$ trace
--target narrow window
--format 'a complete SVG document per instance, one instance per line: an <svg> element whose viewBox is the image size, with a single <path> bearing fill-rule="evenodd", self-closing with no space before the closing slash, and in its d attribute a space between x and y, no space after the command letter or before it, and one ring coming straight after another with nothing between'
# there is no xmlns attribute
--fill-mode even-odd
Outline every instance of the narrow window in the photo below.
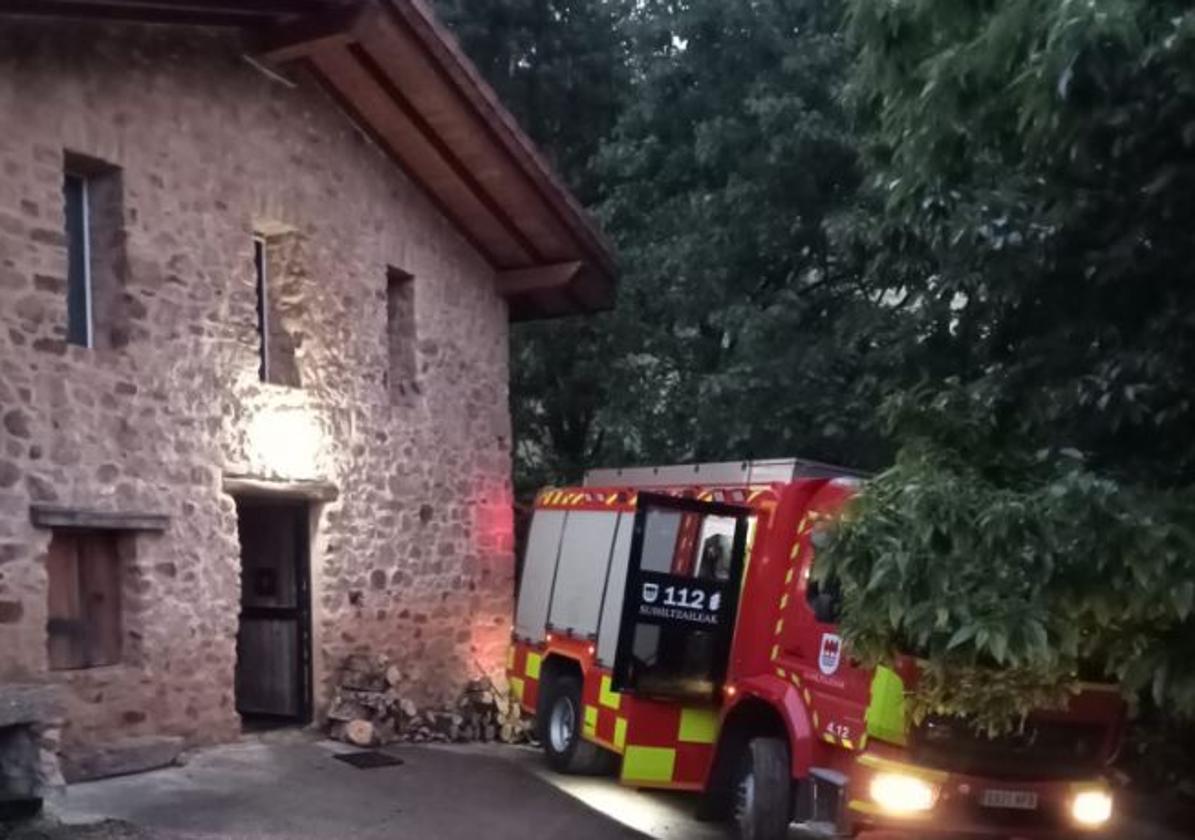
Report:
<svg viewBox="0 0 1195 840"><path fill-rule="evenodd" d="M415 300L414 275L390 267L387 278L387 329L389 364L389 382L392 401L399 402L409 401L419 393L417 382Z"/></svg>
<svg viewBox="0 0 1195 840"><path fill-rule="evenodd" d="M295 388L302 387L299 352L304 332L303 324L306 317L304 297L308 280L308 263L304 239L296 232L254 236L253 240L259 358L259 378L263 382Z"/></svg>
<svg viewBox="0 0 1195 840"><path fill-rule="evenodd" d="M268 307L267 246L264 238L256 237L253 240L257 310L257 327L259 343L259 379L264 382L269 382L269 328Z"/></svg>
<svg viewBox="0 0 1195 840"><path fill-rule="evenodd" d="M121 169L98 159L68 151L64 153L63 197L67 261L66 306L67 314L66 335L69 343L88 348L118 349L126 345L135 329L134 321L145 316L130 308L124 294L126 266L124 244L123 191Z"/></svg>
<svg viewBox="0 0 1195 840"><path fill-rule="evenodd" d="M93 347L92 318L92 299L90 253L90 229L88 194L88 179L82 175L67 171L64 178L65 217L68 258L67 308L68 312L68 323L67 336L70 343L85 347Z"/></svg>
<svg viewBox="0 0 1195 840"><path fill-rule="evenodd" d="M48 587L48 657L50 670L71 670L117 664L121 659L122 637L121 586L121 563L114 533L59 531L53 534L47 559Z"/></svg>

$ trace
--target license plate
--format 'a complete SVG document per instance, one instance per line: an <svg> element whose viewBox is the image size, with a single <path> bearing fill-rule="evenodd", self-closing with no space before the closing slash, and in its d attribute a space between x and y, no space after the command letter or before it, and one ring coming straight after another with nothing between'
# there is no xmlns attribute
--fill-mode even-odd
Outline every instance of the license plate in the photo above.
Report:
<svg viewBox="0 0 1195 840"><path fill-rule="evenodd" d="M985 790L980 801L984 807L1023 810L1036 810L1038 806L1038 794L1030 791L993 790Z"/></svg>

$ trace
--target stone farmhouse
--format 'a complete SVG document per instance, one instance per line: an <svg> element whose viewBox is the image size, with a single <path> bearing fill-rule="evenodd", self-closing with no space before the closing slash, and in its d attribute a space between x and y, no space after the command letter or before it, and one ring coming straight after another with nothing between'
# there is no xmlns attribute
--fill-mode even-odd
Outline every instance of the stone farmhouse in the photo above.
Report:
<svg viewBox="0 0 1195 840"><path fill-rule="evenodd" d="M510 636L513 569L508 349L509 322L602 310L613 302L615 275L611 249L421 0L8 0L0 6L0 749L34 733L45 750L83 753L130 738L179 737L192 744L233 739L247 720L311 721L325 710L337 663L354 653L383 654L415 678L422 703L447 700L480 671L500 674ZM62 708L39 721L32 698L49 685Z"/></svg>

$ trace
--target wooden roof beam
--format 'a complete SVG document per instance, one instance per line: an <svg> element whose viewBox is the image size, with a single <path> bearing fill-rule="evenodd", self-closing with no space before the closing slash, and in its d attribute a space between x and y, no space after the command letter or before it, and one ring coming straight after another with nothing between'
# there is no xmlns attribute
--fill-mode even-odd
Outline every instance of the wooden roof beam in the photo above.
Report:
<svg viewBox="0 0 1195 840"><path fill-rule="evenodd" d="M241 0L4 0L3 13L54 17L93 18L225 26L238 26L309 13L313 10L310 3L305 4L300 0L263 0L249 4Z"/></svg>
<svg viewBox="0 0 1195 840"><path fill-rule="evenodd" d="M375 18L380 12L372 3L339 11L330 12L293 23L276 25L261 38L255 53L258 58L272 64L280 64L309 57L323 50L348 47L358 42L375 22Z"/></svg>
<svg viewBox="0 0 1195 840"><path fill-rule="evenodd" d="M539 266L530 268L499 271L496 276L496 283L499 293L505 297L548 290L566 288L579 275L584 265L578 261Z"/></svg>

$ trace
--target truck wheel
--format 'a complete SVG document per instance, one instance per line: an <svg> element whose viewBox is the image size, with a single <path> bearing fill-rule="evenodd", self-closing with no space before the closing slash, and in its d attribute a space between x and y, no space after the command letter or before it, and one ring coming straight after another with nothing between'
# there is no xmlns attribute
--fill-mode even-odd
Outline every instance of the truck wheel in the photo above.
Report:
<svg viewBox="0 0 1195 840"><path fill-rule="evenodd" d="M540 737L550 766L560 772L574 774L585 774L601 772L609 763L603 750L581 737L583 714L581 700L581 683L576 677L563 676L551 681L544 708L545 717L540 726Z"/></svg>
<svg viewBox="0 0 1195 840"><path fill-rule="evenodd" d="M729 822L735 813L735 794L746 745L745 733L735 728L723 734L723 743L719 746L710 775L707 789L699 802L696 814L698 820L704 822Z"/></svg>
<svg viewBox="0 0 1195 840"><path fill-rule="evenodd" d="M788 747L783 739L771 737L757 737L749 741L742 753L734 791L734 814L741 840L783 840L787 836L791 812L791 786Z"/></svg>

